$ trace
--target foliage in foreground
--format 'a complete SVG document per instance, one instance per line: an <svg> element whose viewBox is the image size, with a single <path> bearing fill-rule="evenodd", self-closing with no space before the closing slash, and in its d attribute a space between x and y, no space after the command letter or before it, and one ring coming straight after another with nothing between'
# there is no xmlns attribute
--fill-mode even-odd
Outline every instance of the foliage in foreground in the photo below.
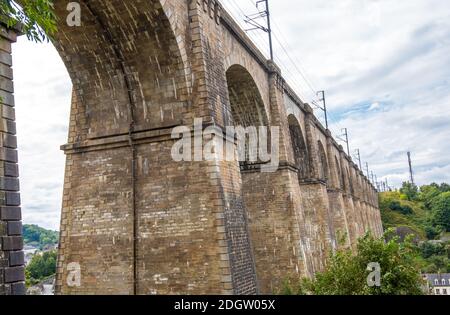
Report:
<svg viewBox="0 0 450 315"><path fill-rule="evenodd" d="M32 286L39 283L44 280L56 273L56 268L57 252L55 251L43 252L45 253L35 255L30 262L26 268L25 275L26 273L26 286Z"/></svg>
<svg viewBox="0 0 450 315"><path fill-rule="evenodd" d="M0 19L10 27L21 25L21 29L26 35L29 40L40 42L48 40L56 31L56 16L54 12L53 0L23 0L19 1L5 0L0 0ZM20 2L20 7L16 2Z"/></svg>
<svg viewBox="0 0 450 315"><path fill-rule="evenodd" d="M317 274L313 280L306 279L300 280L287 280L280 293L286 295L302 295L306 294L315 295L419 295L423 294L422 288L423 282L415 261L417 247L412 242L410 237L401 243L398 237L392 237L393 232L389 231L382 238L376 239L368 234L358 241L356 255L350 250L340 250L330 257L328 265L325 271ZM372 270L368 271L367 268L370 263L379 263L381 268L381 287L369 287L367 280ZM387 243L384 239L390 239Z"/></svg>

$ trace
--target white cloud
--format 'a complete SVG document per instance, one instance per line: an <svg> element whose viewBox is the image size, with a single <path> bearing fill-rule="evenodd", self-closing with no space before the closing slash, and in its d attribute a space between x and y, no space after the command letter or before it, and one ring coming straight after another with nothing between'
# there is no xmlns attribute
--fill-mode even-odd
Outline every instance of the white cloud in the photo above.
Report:
<svg viewBox="0 0 450 315"><path fill-rule="evenodd" d="M371 111L376 110L380 108L380 104L379 102L375 102L373 103L372 103L369 109L369 111Z"/></svg>
<svg viewBox="0 0 450 315"><path fill-rule="evenodd" d="M400 1L378 0L279 0L270 2L274 21L276 60L297 92L307 100L314 97L309 85L318 90L326 89L333 131L337 134L344 125L349 129L352 148L360 148L364 160L368 161L380 178L386 178L397 185L408 178L406 151L412 150L417 182L421 183L450 181L450 67L450 2L443 0L418 0ZM58 147L66 142L71 89L70 80L59 57L51 45L32 44L21 38L14 48L15 80L20 157L22 196L25 222L58 229L64 166L64 156ZM223 0L224 5L236 16L242 16L237 4L247 13L255 12L250 1ZM252 37L268 55L266 34L251 33ZM295 67L277 42L282 42L295 62ZM305 83L296 66L306 74L310 83Z"/></svg>
<svg viewBox="0 0 450 315"><path fill-rule="evenodd" d="M25 37L21 37L15 46L13 56L15 84L16 115L17 122L22 205L24 222L36 224L48 228L59 229L65 158L63 152L59 149L61 145L67 142L67 132L69 120L71 89L71 83L61 59L54 48L49 44L34 44L27 41Z"/></svg>

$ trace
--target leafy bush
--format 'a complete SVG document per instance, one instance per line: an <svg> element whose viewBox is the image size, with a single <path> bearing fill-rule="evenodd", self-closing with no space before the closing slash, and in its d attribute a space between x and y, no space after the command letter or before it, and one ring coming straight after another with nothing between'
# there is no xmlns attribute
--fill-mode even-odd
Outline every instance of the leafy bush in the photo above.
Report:
<svg viewBox="0 0 450 315"><path fill-rule="evenodd" d="M42 254L38 254L33 257L30 262L26 268L26 282L28 286L37 284L38 283L55 274L56 270L57 251L49 251Z"/></svg>
<svg viewBox="0 0 450 315"><path fill-rule="evenodd" d="M398 201L390 201L388 206L390 210L395 211L396 211L405 215L408 215L413 213L413 209L409 206L404 206Z"/></svg>
<svg viewBox="0 0 450 315"><path fill-rule="evenodd" d="M408 182L404 182L402 187L400 190L401 194L405 195L407 199L407 200L412 201L417 199L419 190L417 186L413 184Z"/></svg>
<svg viewBox="0 0 450 315"><path fill-rule="evenodd" d="M409 238L401 243L397 237L391 238L392 231L388 231L384 237L377 239L367 235L358 241L357 251L355 255L349 250L341 250L331 256L329 263L325 271L317 274L313 280L306 279L286 281L279 293L288 294L337 295L421 295L423 282L415 258L417 254L416 249ZM375 262L381 265L381 287L369 287L367 279L371 271L367 270L368 265ZM392 240L386 242L388 238Z"/></svg>
<svg viewBox="0 0 450 315"><path fill-rule="evenodd" d="M435 244L431 242L425 242L420 245L420 247L421 253L423 258L427 259L435 255L442 256L446 254L447 253L446 246L443 244Z"/></svg>
<svg viewBox="0 0 450 315"><path fill-rule="evenodd" d="M438 228L434 227L430 225L426 225L428 226L425 226L425 230L427 238L427 239L431 240L435 240L441 234L441 230Z"/></svg>

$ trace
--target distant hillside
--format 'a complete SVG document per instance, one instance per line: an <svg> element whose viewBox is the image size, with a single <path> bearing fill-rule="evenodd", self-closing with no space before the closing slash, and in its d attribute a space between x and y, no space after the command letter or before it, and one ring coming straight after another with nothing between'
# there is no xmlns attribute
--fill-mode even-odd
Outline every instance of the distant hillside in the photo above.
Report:
<svg viewBox="0 0 450 315"><path fill-rule="evenodd" d="M384 228L398 228L412 231L419 236L421 240L435 240L447 236L450 231L450 185L446 184L437 185L437 184L426 185L419 188L415 186L405 183L400 191L380 193L379 197L380 201L380 207Z"/></svg>
<svg viewBox="0 0 450 315"><path fill-rule="evenodd" d="M44 248L58 244L59 238L59 232L55 231L48 230L40 227L36 225L23 225L23 233L24 241L25 245L28 245L36 247L42 250Z"/></svg>

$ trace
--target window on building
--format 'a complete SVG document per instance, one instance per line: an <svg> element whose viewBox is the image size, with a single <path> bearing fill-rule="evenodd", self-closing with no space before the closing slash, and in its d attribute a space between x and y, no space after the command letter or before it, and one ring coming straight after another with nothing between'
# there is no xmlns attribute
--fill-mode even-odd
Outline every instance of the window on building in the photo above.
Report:
<svg viewBox="0 0 450 315"><path fill-rule="evenodd" d="M442 285L445 285L446 284L446 280L444 279L442 279Z"/></svg>
<svg viewBox="0 0 450 315"><path fill-rule="evenodd" d="M436 289L436 295L440 295L440 289Z"/></svg>
<svg viewBox="0 0 450 315"><path fill-rule="evenodd" d="M447 295L447 289L443 289L443 295Z"/></svg>
<svg viewBox="0 0 450 315"><path fill-rule="evenodd" d="M435 279L434 283L435 281L435 285L439 285L439 283L438 279Z"/></svg>

